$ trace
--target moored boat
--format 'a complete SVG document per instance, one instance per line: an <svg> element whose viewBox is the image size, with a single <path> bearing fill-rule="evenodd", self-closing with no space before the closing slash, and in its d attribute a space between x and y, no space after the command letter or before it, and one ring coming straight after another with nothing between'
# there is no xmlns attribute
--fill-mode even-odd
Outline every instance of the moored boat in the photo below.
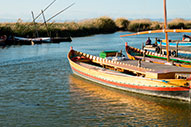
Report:
<svg viewBox="0 0 191 127"><path fill-rule="evenodd" d="M86 79L96 82L103 85L118 89L123 90L139 93L156 96L170 98L185 100L190 101L190 86L191 82L188 76L191 74L191 70L174 66L162 65L150 63L141 62L141 67L136 60L120 60L122 61L114 60L110 60L106 58L105 59L80 52L71 49L68 54L68 59L73 72L75 74Z"/></svg>
<svg viewBox="0 0 191 127"><path fill-rule="evenodd" d="M5 35L1 36L0 37L0 46L5 46L6 44L7 36Z"/></svg>
<svg viewBox="0 0 191 127"><path fill-rule="evenodd" d="M15 44L24 45L32 45L36 44L49 43L55 43L66 42L70 42L72 41L71 37L43 37L31 38L17 37L15 36L13 40Z"/></svg>
<svg viewBox="0 0 191 127"><path fill-rule="evenodd" d="M182 40L168 40L169 44L169 46L175 46L173 47L178 46L191 46L191 36L187 35L184 34ZM164 39L160 40L158 40L157 43L159 46L161 43L162 46L166 46L166 40Z"/></svg>
<svg viewBox="0 0 191 127"><path fill-rule="evenodd" d="M17 37L15 35L14 40L14 41L16 44L25 45L32 45L36 44L49 43L51 39L49 38L51 37L43 37L35 38L31 38Z"/></svg>
<svg viewBox="0 0 191 127"><path fill-rule="evenodd" d="M162 54L151 52L152 51L143 50L133 47L127 45L127 42L125 47L127 55L130 59L135 60L139 60L137 59L144 60L155 63L162 64L168 64L170 63L165 60L167 60L167 56ZM182 67L189 68L191 68L191 60L189 59L182 58L170 56L170 57L171 62L172 60L171 65Z"/></svg>

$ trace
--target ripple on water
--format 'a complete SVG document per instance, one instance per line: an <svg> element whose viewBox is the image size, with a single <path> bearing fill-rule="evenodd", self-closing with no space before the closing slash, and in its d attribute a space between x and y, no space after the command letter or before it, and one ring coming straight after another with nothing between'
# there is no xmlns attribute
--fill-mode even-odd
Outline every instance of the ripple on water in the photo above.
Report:
<svg viewBox="0 0 191 127"><path fill-rule="evenodd" d="M74 38L72 43L64 43L53 45L46 45L15 47L3 50L0 50L0 55L1 59L0 64L0 126L4 127L11 126L37 126L41 127L64 126L126 126L190 126L191 120L191 108L190 104L184 102L173 100L159 98L115 90L100 85L83 79L71 74L72 74L67 58L67 52L69 51L69 47L72 46L77 50L97 55L100 51L107 50L124 50L124 43L118 38L119 34L125 34L123 33L113 33L115 34L93 36L81 38ZM127 41L134 46L140 47L143 39L147 40L147 36L141 36L139 37L135 37L127 38ZM164 36L158 35L162 38Z"/></svg>

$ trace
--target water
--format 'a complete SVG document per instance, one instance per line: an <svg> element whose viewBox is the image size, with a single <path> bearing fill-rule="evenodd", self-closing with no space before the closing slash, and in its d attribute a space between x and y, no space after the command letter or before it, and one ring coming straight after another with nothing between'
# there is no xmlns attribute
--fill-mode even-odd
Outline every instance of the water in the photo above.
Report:
<svg viewBox="0 0 191 127"><path fill-rule="evenodd" d="M112 34L91 36L89 37L74 38L72 43L48 44L29 46L18 46L0 49L0 127L59 127L64 126L68 127L89 126L150 126L183 126L187 127L191 126L191 105L187 102L169 99L160 98L127 92L117 90L102 86L93 82L88 81L72 74L67 58L67 54L71 46L77 50L95 55L104 50L124 50L124 41L127 41L131 46L140 47L143 41L148 37L145 35L130 37L120 40L119 35L124 33L119 32ZM180 40L181 34L170 34ZM163 38L164 34L157 34L150 36L153 37L157 36Z"/></svg>

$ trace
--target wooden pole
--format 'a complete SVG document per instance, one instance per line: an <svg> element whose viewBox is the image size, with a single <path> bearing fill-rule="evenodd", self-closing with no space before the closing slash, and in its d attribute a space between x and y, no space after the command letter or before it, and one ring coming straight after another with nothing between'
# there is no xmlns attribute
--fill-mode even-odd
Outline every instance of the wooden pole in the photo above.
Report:
<svg viewBox="0 0 191 127"><path fill-rule="evenodd" d="M69 8L75 4L76 3L73 3L67 7L56 14L47 20L46 22L50 21L51 19L55 17Z"/></svg>
<svg viewBox="0 0 191 127"><path fill-rule="evenodd" d="M56 0L55 0L47 6L43 11L43 12L47 10ZM34 18L33 21L33 22L38 18L39 18L42 13L42 10L41 13Z"/></svg>
<svg viewBox="0 0 191 127"><path fill-rule="evenodd" d="M158 46L157 41L159 39L155 38L155 46Z"/></svg>
<svg viewBox="0 0 191 127"><path fill-rule="evenodd" d="M34 14L33 11L31 11L33 20L33 25L34 23L36 33L36 37L40 37L39 36L37 29L36 23L34 18Z"/></svg>
<svg viewBox="0 0 191 127"><path fill-rule="evenodd" d="M144 50L144 41L142 44L142 50Z"/></svg>
<svg viewBox="0 0 191 127"><path fill-rule="evenodd" d="M144 48L143 53L143 59L141 60L145 61L146 52Z"/></svg>
<svg viewBox="0 0 191 127"><path fill-rule="evenodd" d="M176 42L176 57L178 57L178 46L179 42Z"/></svg>
<svg viewBox="0 0 191 127"><path fill-rule="evenodd" d="M45 26L47 30L47 34L50 38L50 35L47 24L43 10L41 10L43 17Z"/></svg>
<svg viewBox="0 0 191 127"><path fill-rule="evenodd" d="M166 45L167 59L167 63L168 62L170 61L169 54L169 47L168 36L168 32L165 31L165 35ZM164 30L168 29L167 28L167 17L166 4L166 0L164 0Z"/></svg>
<svg viewBox="0 0 191 127"><path fill-rule="evenodd" d="M162 41L160 39L160 54L162 54Z"/></svg>

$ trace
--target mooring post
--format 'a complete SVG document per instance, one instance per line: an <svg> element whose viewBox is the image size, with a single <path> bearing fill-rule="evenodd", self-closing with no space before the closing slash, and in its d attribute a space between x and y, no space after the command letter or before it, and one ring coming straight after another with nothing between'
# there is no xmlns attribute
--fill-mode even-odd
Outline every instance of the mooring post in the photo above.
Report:
<svg viewBox="0 0 191 127"><path fill-rule="evenodd" d="M142 50L144 50L144 41L142 44Z"/></svg>
<svg viewBox="0 0 191 127"><path fill-rule="evenodd" d="M144 48L143 53L143 61L145 61L145 58L146 52Z"/></svg>
<svg viewBox="0 0 191 127"><path fill-rule="evenodd" d="M139 58L138 63L138 67L141 67L141 60Z"/></svg>
<svg viewBox="0 0 191 127"><path fill-rule="evenodd" d="M191 104L191 89L189 89L189 101Z"/></svg>
<svg viewBox="0 0 191 127"><path fill-rule="evenodd" d="M191 81L189 84L189 101L191 104ZM191 75L190 76L191 78Z"/></svg>
<svg viewBox="0 0 191 127"><path fill-rule="evenodd" d="M176 45L176 57L178 57L178 46L179 42L177 40Z"/></svg>
<svg viewBox="0 0 191 127"><path fill-rule="evenodd" d="M155 46L158 46L157 41L159 39L155 38Z"/></svg>
<svg viewBox="0 0 191 127"><path fill-rule="evenodd" d="M160 54L162 54L162 41L160 39Z"/></svg>

